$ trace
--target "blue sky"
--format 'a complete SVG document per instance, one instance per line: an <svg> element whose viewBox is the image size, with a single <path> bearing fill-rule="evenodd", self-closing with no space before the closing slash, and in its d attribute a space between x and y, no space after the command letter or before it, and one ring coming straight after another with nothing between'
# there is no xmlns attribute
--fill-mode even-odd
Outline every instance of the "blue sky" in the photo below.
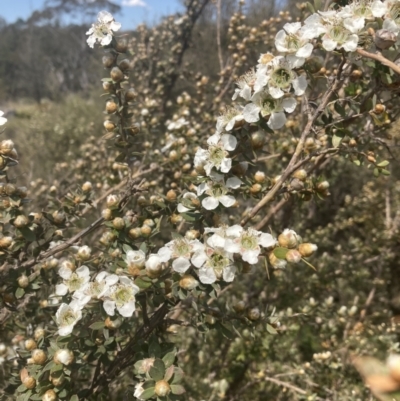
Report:
<svg viewBox="0 0 400 401"><path fill-rule="evenodd" d="M142 22L153 23L162 16L171 14L183 9L179 0L113 0L122 6L122 11L115 15L115 19L123 24L123 28L128 29L132 28ZM10 23L14 22L19 18L26 18L35 10L41 9L46 0L0 0L0 16Z"/></svg>

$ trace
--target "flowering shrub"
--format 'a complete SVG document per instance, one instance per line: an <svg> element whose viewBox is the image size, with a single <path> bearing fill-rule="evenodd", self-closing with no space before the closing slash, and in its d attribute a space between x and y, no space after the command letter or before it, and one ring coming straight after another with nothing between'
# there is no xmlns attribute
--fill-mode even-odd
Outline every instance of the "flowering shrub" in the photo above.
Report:
<svg viewBox="0 0 400 401"><path fill-rule="evenodd" d="M306 206L310 200L329 198L331 187L322 177L327 165L343 159L372 168L375 176L389 176L389 160L382 160L379 136L391 122L390 114L396 110L395 94L390 90L400 69L391 59L399 31L393 2L363 1L314 12L302 21L285 23L274 37L276 51L262 53L253 69L236 78L236 90L230 87L242 63L220 68L220 86L215 95L217 107L209 108L206 76L197 77L196 100L183 91L174 103L171 96L178 77L173 65L181 63L190 33L207 2L189 2L185 16L165 20L163 30L150 33L142 26L134 40L115 34L121 27L111 14L103 10L87 33L90 48L98 42L104 48L103 65L109 71L103 81L105 104L102 143L93 135L80 147L81 156L68 165L59 164L55 170L75 172L73 180L55 181L43 211L27 213L27 188L17 186L9 171L19 162L13 141L5 139L0 144L2 167L2 235L0 245L3 308L0 313L0 321L9 331L1 351L8 376L4 394L16 394L18 400L158 399L243 398L246 371L255 387L248 399L259 399L269 382L285 390L273 399L361 399L366 390L361 386L331 395L328 385L318 387L318 370L350 369L345 357L327 350L316 353L313 344L305 344L312 333L300 333L301 320L314 310L332 318L316 320L322 347L339 349L342 343L360 353L367 309L377 289L366 300L363 314L358 315L357 299L351 307L336 305L332 296L321 292L321 299L298 297L299 313L293 313L294 302L281 301L282 311L267 307L295 292L307 294L310 288L337 278L336 272L324 272L324 267L347 262L324 253L313 265L307 260L334 239L332 226L309 231L301 217L305 210L289 204L295 200ZM266 373L285 369L287 361L271 356L271 367L265 368L261 360L289 346L275 339L299 331L305 353L313 352L307 363L296 354L288 371L301 383L289 383ZM387 373L379 375L379 385L354 362L378 397L398 400L398 358L392 354ZM148 66L156 37L161 42L169 36L176 43L164 61L147 69L144 82L141 65ZM393 330L378 326L366 331L396 353ZM248 46L240 46L238 23L244 16L240 10L230 21L231 38L243 60ZM299 228L276 227L272 219L287 205L298 214L285 224ZM213 380L206 360L215 352L223 358L218 379ZM376 254L350 238L359 255ZM222 104L224 83L233 96L230 104ZM173 336L184 327L191 333L178 341ZM273 274L275 285L268 295L265 282ZM399 227L390 224L388 237L393 239ZM300 380L307 369L313 381ZM308 274L304 288L296 282ZM390 373L392 386L382 386ZM339 164L336 180L345 174ZM191 349L191 358L179 355ZM0 113L0 126L8 122ZM339 218L337 230L347 220ZM293 287L285 281L291 274ZM77 176L83 183L76 189ZM264 28L278 21L271 19ZM362 125L365 135L357 133ZM199 363L192 364L196 353ZM378 199L383 192L375 189Z"/></svg>

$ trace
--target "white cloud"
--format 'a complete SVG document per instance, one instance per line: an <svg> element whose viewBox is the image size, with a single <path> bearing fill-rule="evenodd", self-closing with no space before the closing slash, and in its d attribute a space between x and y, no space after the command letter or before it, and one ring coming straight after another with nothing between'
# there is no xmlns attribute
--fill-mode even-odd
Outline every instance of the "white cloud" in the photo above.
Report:
<svg viewBox="0 0 400 401"><path fill-rule="evenodd" d="M142 0L123 0L122 2L122 6L135 7L147 7L147 4Z"/></svg>

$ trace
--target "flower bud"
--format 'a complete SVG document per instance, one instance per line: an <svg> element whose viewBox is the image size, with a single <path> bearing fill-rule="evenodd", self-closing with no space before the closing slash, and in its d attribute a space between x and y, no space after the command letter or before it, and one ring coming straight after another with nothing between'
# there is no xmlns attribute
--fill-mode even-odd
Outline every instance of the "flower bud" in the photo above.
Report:
<svg viewBox="0 0 400 401"><path fill-rule="evenodd" d="M121 230L125 227L125 223L124 219L120 217L116 217L115 219L114 217L113 223L112 221L113 227L117 230Z"/></svg>
<svg viewBox="0 0 400 401"><path fill-rule="evenodd" d="M84 193L88 193L91 192L93 187L92 188L92 183L88 181L86 181L82 186L81 188Z"/></svg>
<svg viewBox="0 0 400 401"><path fill-rule="evenodd" d="M106 112L109 114L115 113L117 111L118 107L117 103L116 103L113 101L107 101L106 104Z"/></svg>
<svg viewBox="0 0 400 401"><path fill-rule="evenodd" d="M40 349L36 349L32 351L32 358L35 364L42 365L43 365L46 363L47 357L46 353L42 350Z"/></svg>
<svg viewBox="0 0 400 401"><path fill-rule="evenodd" d="M250 188L250 193L252 194L256 194L260 192L261 192L262 188L262 186L258 183L253 184Z"/></svg>
<svg viewBox="0 0 400 401"><path fill-rule="evenodd" d="M291 263L299 263L301 260L302 255L301 255L299 251L295 249L290 249L286 254L286 260Z"/></svg>
<svg viewBox="0 0 400 401"><path fill-rule="evenodd" d="M183 276L179 282L179 286L184 289L187 290L191 290L197 287L199 283L192 275L187 274Z"/></svg>
<svg viewBox="0 0 400 401"><path fill-rule="evenodd" d="M299 245L298 250L303 257L308 257L310 256L317 251L318 248L317 245L309 243L303 243Z"/></svg>
<svg viewBox="0 0 400 401"><path fill-rule="evenodd" d="M104 67L107 68L111 68L114 64L116 59L115 55L109 53L102 57L102 62Z"/></svg>
<svg viewBox="0 0 400 401"><path fill-rule="evenodd" d="M301 181L305 181L307 177L307 173L306 170L302 169L298 169L300 170L296 170L292 175L293 178L296 178L300 180Z"/></svg>
<svg viewBox="0 0 400 401"><path fill-rule="evenodd" d="M34 334L34 339L37 341L41 339L45 334L45 330L43 328L39 327L35 329Z"/></svg>
<svg viewBox="0 0 400 401"><path fill-rule="evenodd" d="M136 227L131 229L130 229L128 233L129 237L133 239L137 239L137 238L141 237L141 232L140 228Z"/></svg>
<svg viewBox="0 0 400 401"><path fill-rule="evenodd" d="M27 217L23 215L19 215L14 219L13 224L16 228L22 228L26 226L29 222L28 218Z"/></svg>
<svg viewBox="0 0 400 401"><path fill-rule="evenodd" d="M54 390L50 389L46 391L42 397L42 401L57 401L58 399L57 395Z"/></svg>
<svg viewBox="0 0 400 401"><path fill-rule="evenodd" d="M62 364L66 366L70 365L74 360L74 356L73 352L68 349L60 349L56 351L56 352L53 359L56 364Z"/></svg>
<svg viewBox="0 0 400 401"><path fill-rule="evenodd" d="M122 81L124 79L124 75L120 68L118 67L113 67L111 71L110 72L110 77L114 80L112 81L118 82Z"/></svg>
<svg viewBox="0 0 400 401"><path fill-rule="evenodd" d="M14 195L17 191L17 187L14 184L8 183L4 186L4 192L5 194L10 196Z"/></svg>
<svg viewBox="0 0 400 401"><path fill-rule="evenodd" d="M126 71L130 69L130 60L128 59L124 59L120 61L118 65L119 67L122 71Z"/></svg>
<svg viewBox="0 0 400 401"><path fill-rule="evenodd" d="M147 238L148 237L150 236L152 232L152 228L151 227L147 225L143 225L140 229L140 232L142 236Z"/></svg>
<svg viewBox="0 0 400 401"><path fill-rule="evenodd" d="M329 186L330 186L328 181L323 181L319 183L318 183L316 187L316 190L319 192L323 192L327 190L328 190Z"/></svg>
<svg viewBox="0 0 400 401"><path fill-rule="evenodd" d="M177 199L177 195L175 191L171 189L171 190L168 191L166 195L166 199L171 202L175 201Z"/></svg>
<svg viewBox="0 0 400 401"><path fill-rule="evenodd" d="M1 237L0 240L0 248L5 249L11 246L12 242L12 238L7 236L5 237Z"/></svg>
<svg viewBox="0 0 400 401"><path fill-rule="evenodd" d="M265 173L261 171L257 171L254 175L254 180L258 183L260 184L265 182L266 178Z"/></svg>
<svg viewBox="0 0 400 401"><path fill-rule="evenodd" d="M377 114L382 114L386 109L385 105L378 103L377 103L374 108L374 112Z"/></svg>
<svg viewBox="0 0 400 401"><path fill-rule="evenodd" d="M0 153L5 155L9 155L12 151L14 148L14 143L13 141L8 139L9 140L4 140L0 142Z"/></svg>
<svg viewBox="0 0 400 401"><path fill-rule="evenodd" d="M115 50L120 53L126 53L128 48L128 45L126 39L120 39L115 45Z"/></svg>
<svg viewBox="0 0 400 401"><path fill-rule="evenodd" d="M33 377L29 376L28 376L23 380L23 384L24 384L26 388L30 389L34 389L36 386L36 381Z"/></svg>
<svg viewBox="0 0 400 401"><path fill-rule="evenodd" d="M163 266L159 257L157 254L151 254L147 260L145 264L146 268L145 268L147 275L151 278L156 278L160 276L162 274L163 270Z"/></svg>
<svg viewBox="0 0 400 401"><path fill-rule="evenodd" d="M243 301L239 301L237 302L233 305L233 309L234 309L236 313L241 313L245 310L246 306L246 303Z"/></svg>
<svg viewBox="0 0 400 401"><path fill-rule="evenodd" d="M296 248L298 244L298 236L294 231L289 229L285 229L282 234L279 235L278 240L280 246L286 248Z"/></svg>
<svg viewBox="0 0 400 401"><path fill-rule="evenodd" d="M268 256L269 261L272 266L273 267L277 269L282 269L286 267L287 263L287 261L282 259L277 258L273 252L271 252Z"/></svg>
<svg viewBox="0 0 400 401"><path fill-rule="evenodd" d="M399 382L400 382L400 355L395 354L391 354L387 359L387 365L389 369L389 373L392 378Z"/></svg>
<svg viewBox="0 0 400 401"><path fill-rule="evenodd" d="M112 132L115 128L116 127L114 123L110 120L105 120L103 124L107 132Z"/></svg>
<svg viewBox="0 0 400 401"><path fill-rule="evenodd" d="M255 321L259 319L261 315L259 308L252 308L252 309L248 311L248 318L253 321Z"/></svg>
<svg viewBox="0 0 400 401"><path fill-rule="evenodd" d="M17 280L19 287L23 288L27 288L29 285L29 278L25 275L21 275Z"/></svg>
<svg viewBox="0 0 400 401"><path fill-rule="evenodd" d="M251 145L253 150L257 150L261 149L264 145L266 141L266 137L264 133L265 132L259 131L255 132L251 135Z"/></svg>
<svg viewBox="0 0 400 401"><path fill-rule="evenodd" d="M91 255L91 248L85 245L86 246L79 247L77 254L77 257L82 261L86 261L90 259Z"/></svg>
<svg viewBox="0 0 400 401"><path fill-rule="evenodd" d="M105 321L105 327L112 330L115 329L119 328L122 324L122 319L118 317L119 318L115 318L107 317Z"/></svg>
<svg viewBox="0 0 400 401"><path fill-rule="evenodd" d="M164 380L159 380L161 381L156 382L155 389L155 394L160 397L164 397L168 395L169 394L171 390L170 386L168 382Z"/></svg>
<svg viewBox="0 0 400 401"><path fill-rule="evenodd" d="M197 230L191 229L193 230L188 230L185 234L185 238L192 240L196 239L200 237L200 232Z"/></svg>
<svg viewBox="0 0 400 401"><path fill-rule="evenodd" d="M386 29L381 29L377 31L376 30L374 37L374 42L377 47L382 50L387 49L394 45L395 44L397 39L397 35L393 32Z"/></svg>
<svg viewBox="0 0 400 401"><path fill-rule="evenodd" d="M137 94L133 88L129 88L125 93L125 100L128 102L130 102L136 99L137 95Z"/></svg>
<svg viewBox="0 0 400 401"><path fill-rule="evenodd" d="M106 204L108 208L114 208L118 206L120 200L119 196L115 195L111 194L113 195L109 195L107 198Z"/></svg>
<svg viewBox="0 0 400 401"><path fill-rule="evenodd" d="M37 344L35 340L31 338L25 341L25 349L28 351L32 351L37 348Z"/></svg>
<svg viewBox="0 0 400 401"><path fill-rule="evenodd" d="M66 218L64 212L58 211L54 211L52 215L53 219L56 224L62 224L65 220Z"/></svg>
<svg viewBox="0 0 400 401"><path fill-rule="evenodd" d="M115 89L114 85L110 82L103 82L103 88L106 92L113 93Z"/></svg>

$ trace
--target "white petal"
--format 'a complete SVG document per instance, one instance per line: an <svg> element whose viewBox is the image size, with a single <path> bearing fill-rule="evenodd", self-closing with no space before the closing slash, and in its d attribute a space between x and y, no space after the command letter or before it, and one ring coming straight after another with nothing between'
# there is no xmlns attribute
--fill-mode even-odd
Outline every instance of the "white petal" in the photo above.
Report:
<svg viewBox="0 0 400 401"><path fill-rule="evenodd" d="M232 164L232 159L228 158L224 158L221 162L220 167L220 171L224 173L228 173L230 171Z"/></svg>
<svg viewBox="0 0 400 401"><path fill-rule="evenodd" d="M161 262L166 262L170 260L172 254L172 250L170 248L166 247L163 247L159 249L158 253L157 253L160 258Z"/></svg>
<svg viewBox="0 0 400 401"><path fill-rule="evenodd" d="M397 33L399 32L399 26L391 19L385 19L383 23L383 24L382 28L388 30L392 32Z"/></svg>
<svg viewBox="0 0 400 401"><path fill-rule="evenodd" d="M111 34L107 34L106 36L101 39L101 45L105 46L106 45L110 44L112 40L112 36Z"/></svg>
<svg viewBox="0 0 400 401"><path fill-rule="evenodd" d="M124 317L131 317L133 313L135 310L135 301L131 301L127 303L120 307L117 307L119 313Z"/></svg>
<svg viewBox="0 0 400 401"><path fill-rule="evenodd" d="M264 247L267 248L274 246L276 243L276 239L270 234L266 233L262 233L259 239L259 244Z"/></svg>
<svg viewBox="0 0 400 401"><path fill-rule="evenodd" d="M118 31L121 27L121 23L113 21L110 26L111 30L116 31Z"/></svg>
<svg viewBox="0 0 400 401"><path fill-rule="evenodd" d="M354 18L348 18L343 20L343 25L352 33L356 33L360 31L360 30L364 28L365 22L364 18L358 17L360 18L356 18L352 17Z"/></svg>
<svg viewBox="0 0 400 401"><path fill-rule="evenodd" d="M299 96L303 95L308 85L305 75L301 75L292 82L293 87L297 96Z"/></svg>
<svg viewBox="0 0 400 401"><path fill-rule="evenodd" d="M210 145L217 145L221 138L221 136L218 132L214 134L208 138L207 143Z"/></svg>
<svg viewBox="0 0 400 401"><path fill-rule="evenodd" d="M55 290L56 295L62 296L67 294L68 292L68 287L64 284L60 284L56 285L56 292Z"/></svg>
<svg viewBox="0 0 400 401"><path fill-rule="evenodd" d="M285 31L284 30L280 30L276 35L275 40L275 46L278 51L283 53L287 51L288 50L286 46L285 45L285 39L287 35Z"/></svg>
<svg viewBox="0 0 400 401"><path fill-rule="evenodd" d="M115 306L116 306L114 301L109 300L105 300L103 303L103 307L106 312L109 316L114 316L115 312Z"/></svg>
<svg viewBox="0 0 400 401"><path fill-rule="evenodd" d="M250 264L256 264L258 261L258 256L260 252L260 250L248 250L244 252L243 251L242 257L243 261L247 262Z"/></svg>
<svg viewBox="0 0 400 401"><path fill-rule="evenodd" d="M269 92L274 99L276 99L281 98L284 94L284 93L280 88L269 86Z"/></svg>
<svg viewBox="0 0 400 401"><path fill-rule="evenodd" d="M0 126L4 125L7 121L7 118L1 117L0 118Z"/></svg>
<svg viewBox="0 0 400 401"><path fill-rule="evenodd" d="M235 205L236 200L233 196L229 195L224 195L219 198L219 202L224 206L227 207L231 207L234 203Z"/></svg>
<svg viewBox="0 0 400 401"><path fill-rule="evenodd" d="M184 213L188 211L189 209L190 211L190 209L186 207L181 204L178 204L177 209L179 213Z"/></svg>
<svg viewBox="0 0 400 401"><path fill-rule="evenodd" d="M227 228L226 233L227 236L237 238L242 234L244 230L243 227L237 224Z"/></svg>
<svg viewBox="0 0 400 401"><path fill-rule="evenodd" d="M228 282L232 282L233 281L235 276L236 268L234 265L224 267L223 276L224 281Z"/></svg>
<svg viewBox="0 0 400 401"><path fill-rule="evenodd" d="M250 123L254 123L259 121L260 119L259 115L260 109L261 108L253 103L248 103L245 107L243 111L243 115L246 122Z"/></svg>
<svg viewBox="0 0 400 401"><path fill-rule="evenodd" d="M207 184L204 182L200 184L197 188L197 195L200 196L209 188Z"/></svg>
<svg viewBox="0 0 400 401"><path fill-rule="evenodd" d="M213 234L212 236L207 239L207 245L208 245L213 248L224 248L225 244L225 238L224 238L217 234Z"/></svg>
<svg viewBox="0 0 400 401"><path fill-rule="evenodd" d="M72 333L75 323L75 321L73 324L59 328L58 330L58 334L61 336L66 336Z"/></svg>
<svg viewBox="0 0 400 401"><path fill-rule="evenodd" d="M216 280L216 276L214 270L211 268L201 268L199 271L199 277L200 281L204 284L211 284L215 282Z"/></svg>
<svg viewBox="0 0 400 401"><path fill-rule="evenodd" d="M387 9L387 3L384 3L379 0L375 0L371 5L371 10L374 17L378 17L379 18L383 16L386 13Z"/></svg>
<svg viewBox="0 0 400 401"><path fill-rule="evenodd" d="M242 183L242 181L237 177L230 177L226 182L226 186L229 188L235 189L239 188Z"/></svg>
<svg viewBox="0 0 400 401"><path fill-rule="evenodd" d="M241 97L248 101L250 100L251 96L251 89L247 84L241 91L240 93Z"/></svg>
<svg viewBox="0 0 400 401"><path fill-rule="evenodd" d="M116 284L118 282L119 278L117 275L113 274L114 275L110 275L106 277L106 281L105 279L107 285L110 286Z"/></svg>
<svg viewBox="0 0 400 401"><path fill-rule="evenodd" d="M230 134L225 134L221 136L221 141L225 150L232 151L236 148L237 144L237 140L236 137Z"/></svg>
<svg viewBox="0 0 400 401"><path fill-rule="evenodd" d="M204 199L203 198L202 205L203 207L208 210L213 210L218 207L219 203L220 202L216 199L212 197L208 197Z"/></svg>
<svg viewBox="0 0 400 401"><path fill-rule="evenodd" d="M301 23L299 22L296 22L292 23L286 23L283 27L286 32L290 34L294 34L299 31L301 27Z"/></svg>
<svg viewBox="0 0 400 401"><path fill-rule="evenodd" d="M338 43L330 39L326 38L327 39L323 39L322 44L325 50L330 51L334 50L336 48L337 44Z"/></svg>
<svg viewBox="0 0 400 401"><path fill-rule="evenodd" d="M311 43L307 43L296 52L296 55L297 57L306 58L310 57L314 48L312 44Z"/></svg>
<svg viewBox="0 0 400 401"><path fill-rule="evenodd" d="M274 130L282 128L286 122L286 117L284 112L273 112L270 117L267 124L270 128Z"/></svg>
<svg viewBox="0 0 400 401"><path fill-rule="evenodd" d="M191 261L195 267L200 268L204 264L207 259L207 256L204 251L198 251L194 253L191 259Z"/></svg>
<svg viewBox="0 0 400 401"><path fill-rule="evenodd" d="M344 50L351 52L355 51L357 49L358 41L358 36L354 34L352 35L350 35L350 36L346 42L343 45Z"/></svg>
<svg viewBox="0 0 400 401"><path fill-rule="evenodd" d="M185 273L188 269L190 267L190 263L189 260L182 257L179 257L173 261L172 266L173 270L179 273Z"/></svg>
<svg viewBox="0 0 400 401"><path fill-rule="evenodd" d="M84 265L80 267L76 270L76 272L79 277L88 277L90 276L90 272L88 267Z"/></svg>
<svg viewBox="0 0 400 401"><path fill-rule="evenodd" d="M232 240L232 239L227 238L225 242L224 250L231 253L239 253L240 251L240 245Z"/></svg>
<svg viewBox="0 0 400 401"><path fill-rule="evenodd" d="M67 267L61 266L58 272L59 276L66 280L70 279L70 278L72 274L72 270Z"/></svg>
<svg viewBox="0 0 400 401"><path fill-rule="evenodd" d="M291 97L283 99L282 104L283 109L288 113L292 113L295 109L297 105L297 103L295 99Z"/></svg>

